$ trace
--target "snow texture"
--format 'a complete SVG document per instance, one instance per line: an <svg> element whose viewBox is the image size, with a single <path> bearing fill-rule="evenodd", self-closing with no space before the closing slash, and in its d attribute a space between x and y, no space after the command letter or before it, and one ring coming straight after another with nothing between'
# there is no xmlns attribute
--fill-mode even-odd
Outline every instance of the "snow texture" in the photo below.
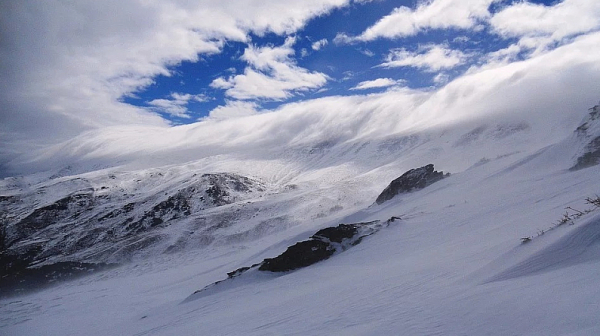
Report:
<svg viewBox="0 0 600 336"><path fill-rule="evenodd" d="M123 218L128 203L135 202L133 219L144 229L130 231L138 240L160 237L148 246L136 240L107 253L102 243L47 256L44 262L74 260L115 261L121 265L36 292L0 300L0 335L332 335L600 335L600 257L600 213L594 209L568 225L555 226L567 207L583 210L592 207L584 199L600 194L599 165L571 170L599 134L599 121L588 111L573 114L549 113L543 118L521 118L519 113L510 113L423 128L419 127L358 138L275 147L204 156L168 165L102 163L102 170L86 161L76 162L68 169L1 180L2 221L9 229L10 249L29 245L60 246L58 232L74 238L96 227L99 218L116 210L114 218ZM195 291L223 279L226 273L278 256L290 246L310 238L316 231L344 223L384 222L393 217L403 218L353 247L308 267L285 273L260 272L256 267L182 302ZM405 171L431 163L452 175L426 187L376 205L372 203L387 184ZM210 186L203 174L219 172L230 198L205 204ZM21 237L15 226L28 217L34 236ZM164 221L155 228L143 216L151 210ZM36 220L48 216L57 220L44 227ZM117 232L127 232L119 220L111 226ZM184 214L189 207L187 219L171 220L172 216ZM528 244L521 244L521 237L533 237ZM171 199L171 206L155 208Z"/></svg>

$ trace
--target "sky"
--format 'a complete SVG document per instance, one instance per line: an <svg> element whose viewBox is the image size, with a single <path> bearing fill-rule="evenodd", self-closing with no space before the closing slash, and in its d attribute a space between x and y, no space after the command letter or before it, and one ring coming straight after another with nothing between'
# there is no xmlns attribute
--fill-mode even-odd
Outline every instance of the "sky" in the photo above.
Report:
<svg viewBox="0 0 600 336"><path fill-rule="evenodd" d="M600 95L600 88L594 81L598 72L591 64L600 62L598 52L582 46L600 42L600 3L596 0L532 1L493 0L286 0L200 0L160 1L156 0L116 1L23 0L19 1L0 1L0 166L34 150L74 139L83 134L126 126L178 129L181 125L202 125L214 129L228 129L240 124L232 120L271 113L284 114L288 111L336 101L344 108L352 108L352 102L368 97L397 99L399 94L439 96L480 73L479 80L497 80L480 75L496 69L517 69L519 64L532 64L545 57L561 66L583 62L588 70L560 68L565 72L581 71L583 96ZM275 124L290 117L272 118ZM568 49L568 57L557 51ZM445 107L432 105L432 110Z"/></svg>

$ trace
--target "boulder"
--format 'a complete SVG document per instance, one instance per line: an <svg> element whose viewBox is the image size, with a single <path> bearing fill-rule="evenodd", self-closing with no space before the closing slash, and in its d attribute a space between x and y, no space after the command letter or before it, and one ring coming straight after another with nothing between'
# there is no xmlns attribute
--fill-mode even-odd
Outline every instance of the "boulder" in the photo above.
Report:
<svg viewBox="0 0 600 336"><path fill-rule="evenodd" d="M419 168L412 169L406 172L401 176L391 182L376 199L376 204L381 204L391 199L401 193L405 193L421 189L450 175L449 173L445 174L434 170L434 164L429 164Z"/></svg>
<svg viewBox="0 0 600 336"><path fill-rule="evenodd" d="M331 242L342 243L343 240L353 238L358 232L358 228L356 224L341 224L335 227L329 227L319 230L310 238L315 239L325 239Z"/></svg>
<svg viewBox="0 0 600 336"><path fill-rule="evenodd" d="M213 283L195 292L182 302L188 302L204 296L213 294L221 288L232 288L233 283L244 276L253 276L252 273L256 276L258 271L276 273L286 272L309 266L332 256L360 243L366 237L376 233L393 222L402 218L394 216L386 221L381 221L377 220L373 221L349 224L340 224L333 227L329 227L319 230L307 240L295 243L294 245L288 247L283 253L276 257L264 259L262 262L250 266L242 267L227 273L227 278Z"/></svg>
<svg viewBox="0 0 600 336"><path fill-rule="evenodd" d="M263 271L278 272L284 272L302 268L327 259L337 252L341 252L352 246L359 244L363 238L372 234L380 230L383 225L381 221L374 221L365 223L343 224L325 228L318 231L307 240L299 242L289 247L280 255L274 258L266 259L260 264L259 270Z"/></svg>
<svg viewBox="0 0 600 336"><path fill-rule="evenodd" d="M275 258L265 259L259 269L260 271L283 272L293 270L311 265L315 263L329 258L335 252L335 248L328 243L320 240L311 239L306 241L299 242L287 248L287 250Z"/></svg>

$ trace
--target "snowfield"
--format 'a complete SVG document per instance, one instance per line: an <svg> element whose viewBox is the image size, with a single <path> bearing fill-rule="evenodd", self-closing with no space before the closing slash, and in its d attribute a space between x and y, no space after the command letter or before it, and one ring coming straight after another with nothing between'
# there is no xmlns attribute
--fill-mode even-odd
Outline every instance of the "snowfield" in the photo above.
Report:
<svg viewBox="0 0 600 336"><path fill-rule="evenodd" d="M0 331L0 336L329 335L600 336L600 18L600 0L430 0L392 1L353 0L235 1L17 1L0 1Z"/></svg>
<svg viewBox="0 0 600 336"><path fill-rule="evenodd" d="M120 254L98 254L93 244L73 254L56 254L47 260L118 261L121 266L24 295L3 298L0 302L0 333L4 335L501 335L600 335L600 212L585 199L600 194L599 166L569 170L589 148L589 142L600 134L598 121L586 111L570 114L550 113L539 123L513 113L430 128L326 143L317 140L313 145L209 155L184 163L151 167L134 159L100 169L84 159L50 179L50 172L2 179L2 195L24 197L28 201L8 217L26 217L31 205L44 206L86 187L95 195L106 194L113 204L171 196L194 185L193 174L225 172L249 178L254 194L240 194L219 206L191 203L189 216L146 231L161 237L157 242ZM289 246L308 238L319 229L344 223L385 221L393 217L401 217L355 246L311 266L282 274L253 270L189 299L192 293L226 277L228 272L277 256ZM429 163L451 175L423 189L398 196L379 205L373 202L388 183L406 171ZM211 217L225 221L200 237L198 220ZM557 225L567 208L590 211L563 225ZM56 235L40 231L48 240L56 239ZM586 121L585 132L575 130ZM35 192L45 186L46 194Z"/></svg>

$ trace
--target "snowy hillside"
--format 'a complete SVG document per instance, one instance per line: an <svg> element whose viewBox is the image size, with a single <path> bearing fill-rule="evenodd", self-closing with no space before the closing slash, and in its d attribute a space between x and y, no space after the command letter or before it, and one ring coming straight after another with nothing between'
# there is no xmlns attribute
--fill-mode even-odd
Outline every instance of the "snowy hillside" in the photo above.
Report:
<svg viewBox="0 0 600 336"><path fill-rule="evenodd" d="M0 333L10 335L89 335L226 335L305 334L382 335L392 334L423 335L507 335L594 335L600 333L599 280L600 212L591 202L600 192L597 157L600 122L596 108L578 113L550 113L542 121L509 113L481 119L361 137L250 151L235 150L225 155L207 155L188 162L152 167L152 163L122 158L121 163L94 169L100 161L71 161L68 168L2 180L1 194L4 256L16 256L38 267L59 262L110 263L113 267L30 294L6 297L0 301ZM310 238L316 231L343 223L388 223L365 228L358 244L347 244L323 261L290 272L276 273L254 269L211 288L212 283L226 279L228 273L278 256L290 246ZM390 182L408 170L430 163L451 175L426 186L375 204L376 198ZM178 148L173 155L190 154L189 150ZM192 293L207 287L211 289L191 297Z"/></svg>
<svg viewBox="0 0 600 336"><path fill-rule="evenodd" d="M600 335L600 0L231 0L19 1L0 1L0 336L285 335Z"/></svg>

